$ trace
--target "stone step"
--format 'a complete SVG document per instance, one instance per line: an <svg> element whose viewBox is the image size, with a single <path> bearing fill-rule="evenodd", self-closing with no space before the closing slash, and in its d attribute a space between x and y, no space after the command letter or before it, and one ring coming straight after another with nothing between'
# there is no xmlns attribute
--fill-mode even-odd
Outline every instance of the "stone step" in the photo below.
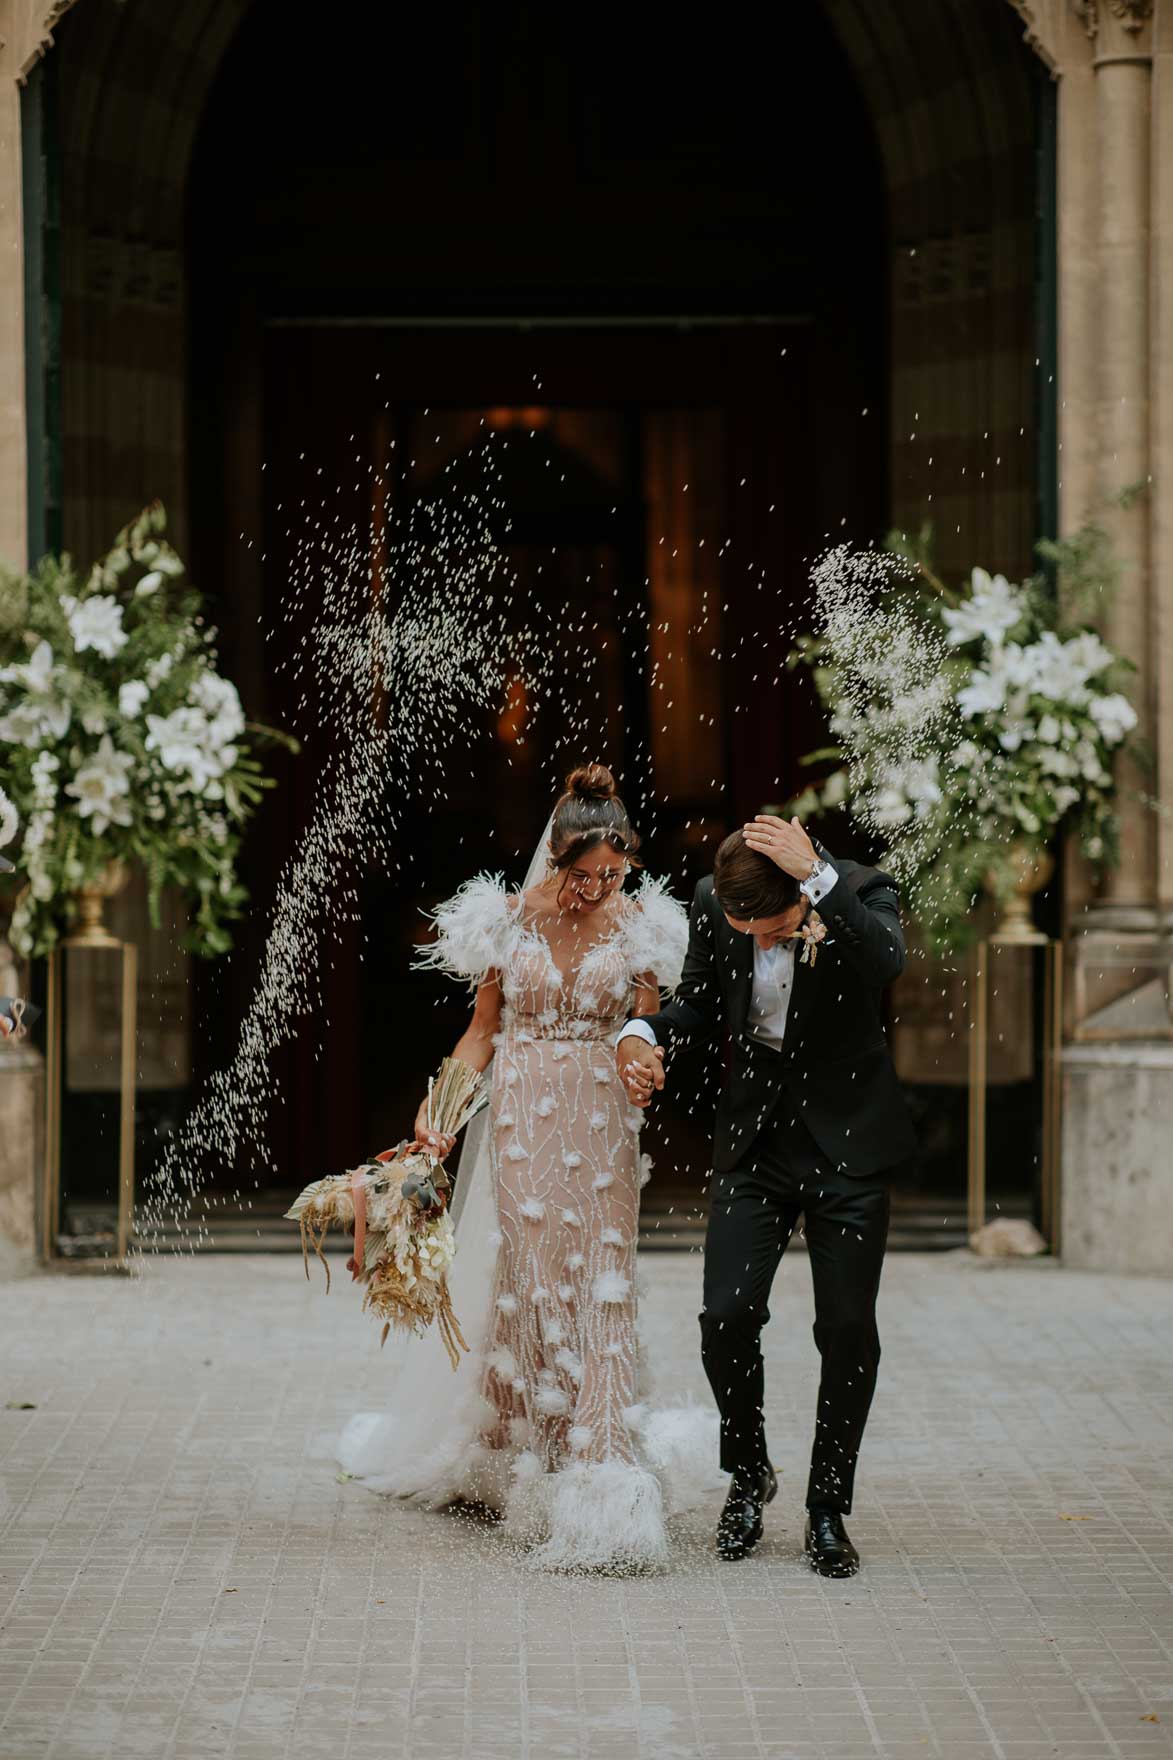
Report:
<svg viewBox="0 0 1173 1760"><path fill-rule="evenodd" d="M259 1195L248 1210L213 1205L188 1224L169 1226L157 1242L146 1240L138 1243L146 1249L208 1251L220 1253L273 1252L300 1253L299 1231L282 1216L295 1194ZM948 1251L966 1245L967 1235L965 1219L958 1198L894 1194L889 1249L893 1251ZM703 1210L666 1192L659 1195L645 1193L640 1222L640 1246L643 1251L696 1251L703 1246L705 1224ZM58 1237L59 1250L67 1260L108 1257L113 1244L108 1211L78 1208L70 1213L71 1231ZM324 1251L344 1259L350 1255L349 1238L338 1235L328 1238ZM1005 1202L990 1215L1028 1216L1030 1207L1025 1198L1016 1202ZM801 1250L801 1237L794 1244Z"/></svg>

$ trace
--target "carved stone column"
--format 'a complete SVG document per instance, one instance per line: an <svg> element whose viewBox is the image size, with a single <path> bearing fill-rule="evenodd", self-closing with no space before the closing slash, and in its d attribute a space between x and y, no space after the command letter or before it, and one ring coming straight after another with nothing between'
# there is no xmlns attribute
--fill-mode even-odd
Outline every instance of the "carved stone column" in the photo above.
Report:
<svg viewBox="0 0 1173 1760"><path fill-rule="evenodd" d="M1098 252L1097 394L1095 409L1098 490L1106 498L1150 480L1150 390L1151 28L1152 0L1101 0L1086 9L1094 53ZM1145 735L1151 740L1157 723L1152 641L1150 527L1152 497L1145 491L1126 507L1113 506L1106 517L1122 576L1105 621L1109 642L1138 666L1132 690ZM1156 924L1156 829L1154 815L1138 796L1151 792L1151 779L1139 766L1125 762L1119 768L1122 861L1105 882L1102 902L1093 908L1101 926L1150 933Z"/></svg>
<svg viewBox="0 0 1173 1760"><path fill-rule="evenodd" d="M1165 818L1173 808L1173 775L1161 752L1162 723L1170 713L1168 642L1159 588L1169 549L1159 501L1173 452L1162 440L1160 363L1169 355L1160 320L1173 296L1173 265L1153 253L1173 193L1154 141L1169 98L1155 79L1155 48L1170 29L1170 0L1069 0L1066 30L1077 22L1089 55L1078 51L1073 33L1059 62L1061 134L1066 110L1070 203L1061 185L1060 297L1074 304L1061 322L1060 383L1075 388L1077 405L1065 412L1061 525L1069 532L1091 513L1108 525L1122 575L1103 621L1108 640L1137 665L1130 691L1144 737L1158 758L1155 772L1129 763L1118 767L1122 862L1094 896L1077 861L1069 869L1069 1044L1065 1052L1062 1184L1062 1251L1070 1263L1107 1269L1166 1272L1173 1261L1173 1213L1167 1144L1173 1127L1173 1017L1170 1012L1170 888L1163 854L1170 840ZM1121 490L1149 484L1126 506L1105 508Z"/></svg>
<svg viewBox="0 0 1173 1760"><path fill-rule="evenodd" d="M1166 489L1173 476L1173 0L1010 0L1059 88L1058 198L1060 449L1060 529L1070 533L1091 515L1109 524L1122 579L1104 621L1108 639L1138 666L1131 692L1155 768L1119 768L1122 863L1098 891L1077 852L1069 850L1064 885L1069 955L1063 1087L1062 1252L1069 1263L1118 1270L1168 1272L1173 1262L1173 1181L1168 1146L1173 1124L1173 610L1167 583L1173 570L1173 507ZM1138 483L1152 485L1127 507L1104 511L1106 501Z"/></svg>
<svg viewBox="0 0 1173 1760"><path fill-rule="evenodd" d="M0 8L0 561L22 568L27 561L26 496L26 416L24 362L24 256L21 130L21 91L32 68L51 45L53 28L75 0L6 0Z"/></svg>
<svg viewBox="0 0 1173 1760"><path fill-rule="evenodd" d="M1158 712L1154 732L1156 791L1165 810L1157 815L1156 897L1165 926L1173 922L1173 590L1173 389L1173 6L1164 0L1153 21L1152 126L1152 186L1150 258L1151 309L1150 313L1151 465L1154 482L1151 510L1151 570L1154 583L1153 674Z"/></svg>
<svg viewBox="0 0 1173 1760"><path fill-rule="evenodd" d="M1153 321L1160 297L1151 259L1154 206L1153 128L1153 0L1070 0L1090 52L1076 66L1072 40L1060 69L1061 178L1061 326L1060 377L1064 404L1061 518L1067 532L1091 515L1108 525L1121 577L1103 618L1107 639L1137 667L1131 690L1144 740L1155 748L1160 726L1159 601L1152 548L1157 497L1148 488L1154 477L1152 442L1152 349L1159 339ZM1168 789L1169 779L1124 761L1117 768L1122 859L1094 897L1076 862L1069 873L1069 923L1074 939L1069 1025L1076 1038L1173 1036L1164 983L1157 982L1166 959L1158 870L1160 819L1150 802ZM1125 489L1139 491L1127 506L1115 504Z"/></svg>
<svg viewBox="0 0 1173 1760"><path fill-rule="evenodd" d="M23 175L20 95L28 74L52 43L52 29L74 0L8 0L0 9L0 562L21 569L28 562L26 390L25 380ZM0 1046L0 1276L33 1263L35 1178L40 1154L43 1069L40 1054L27 1042ZM13 993L16 968L0 928L0 993Z"/></svg>

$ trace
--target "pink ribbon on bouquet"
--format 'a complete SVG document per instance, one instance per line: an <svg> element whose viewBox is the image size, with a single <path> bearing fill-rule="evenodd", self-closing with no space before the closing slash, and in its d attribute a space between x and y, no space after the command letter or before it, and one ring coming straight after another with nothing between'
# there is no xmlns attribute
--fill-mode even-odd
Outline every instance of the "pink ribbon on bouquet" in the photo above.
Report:
<svg viewBox="0 0 1173 1760"><path fill-rule="evenodd" d="M367 1201L365 1181L362 1169L352 1172L351 1181L351 1189L355 1215L354 1228L354 1245L353 1256L347 1263L355 1281L359 1278L363 1270L365 1255L365 1238L367 1219Z"/></svg>
<svg viewBox="0 0 1173 1760"><path fill-rule="evenodd" d="M347 1268L351 1270L353 1280L358 1280L364 1270L366 1228L367 1224L367 1194L363 1168L354 1171L351 1176L351 1190L355 1216L353 1257L349 1260ZM394 1160L400 1152L400 1148L386 1150L373 1158L381 1163Z"/></svg>

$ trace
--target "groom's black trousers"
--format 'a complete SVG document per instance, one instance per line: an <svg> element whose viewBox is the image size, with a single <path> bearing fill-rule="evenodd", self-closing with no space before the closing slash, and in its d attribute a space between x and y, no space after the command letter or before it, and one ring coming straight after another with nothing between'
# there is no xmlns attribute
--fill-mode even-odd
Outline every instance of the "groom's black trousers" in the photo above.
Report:
<svg viewBox="0 0 1173 1760"><path fill-rule="evenodd" d="M875 1386L880 1353L875 1307L888 1229L890 1197L883 1178L857 1180L835 1170L801 1122L790 1118L788 1108L766 1127L734 1171L714 1175L705 1251L704 1308L700 1316L703 1361L721 1416L721 1466L726 1470L762 1471L768 1460L763 1414L764 1377L759 1333L769 1318L768 1300L773 1280L800 1213L812 1271L816 1315L813 1335L823 1362L806 1507L825 1505L847 1514L851 1510L855 1465Z"/></svg>

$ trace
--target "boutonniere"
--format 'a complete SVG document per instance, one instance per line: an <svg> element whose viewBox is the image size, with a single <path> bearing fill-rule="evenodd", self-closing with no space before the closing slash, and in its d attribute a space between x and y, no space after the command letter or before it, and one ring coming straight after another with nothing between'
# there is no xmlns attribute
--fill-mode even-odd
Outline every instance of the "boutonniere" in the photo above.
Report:
<svg viewBox="0 0 1173 1760"><path fill-rule="evenodd" d="M827 926L818 913L812 910L801 928L800 935L804 944L800 956L800 963L814 966L819 946L827 937Z"/></svg>

